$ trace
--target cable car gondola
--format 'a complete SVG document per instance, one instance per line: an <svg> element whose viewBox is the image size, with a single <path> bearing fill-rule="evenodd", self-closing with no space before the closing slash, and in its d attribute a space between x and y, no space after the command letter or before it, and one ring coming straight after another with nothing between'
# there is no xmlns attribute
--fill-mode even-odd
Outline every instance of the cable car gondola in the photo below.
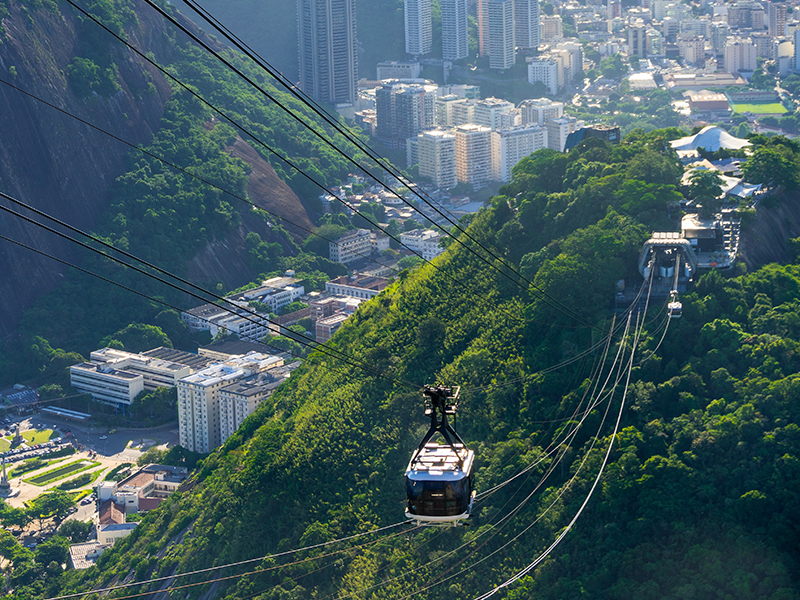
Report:
<svg viewBox="0 0 800 600"><path fill-rule="evenodd" d="M425 414L431 417L431 427L412 455L405 474L407 493L407 507L405 513L407 518L434 524L455 523L471 516L475 495L473 473L474 451L470 450L448 422L447 416L455 414L460 387L452 388L441 386L425 386L426 406ZM429 441L438 431L447 443L441 444Z"/></svg>
<svg viewBox="0 0 800 600"><path fill-rule="evenodd" d="M682 303L678 301L677 291L672 291L670 301L667 306L669 318L673 319L676 318L680 318L682 313Z"/></svg>

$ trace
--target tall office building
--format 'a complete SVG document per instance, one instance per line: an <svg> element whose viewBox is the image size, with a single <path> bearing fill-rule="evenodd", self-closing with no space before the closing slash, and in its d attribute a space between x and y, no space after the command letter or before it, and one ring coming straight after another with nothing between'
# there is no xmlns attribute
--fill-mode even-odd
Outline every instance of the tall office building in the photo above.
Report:
<svg viewBox="0 0 800 600"><path fill-rule="evenodd" d="M515 46L526 49L536 49L539 44L540 25L539 22L540 16L538 0L514 0Z"/></svg>
<svg viewBox="0 0 800 600"><path fill-rule="evenodd" d="M467 0L441 0L442 30L443 58L447 60L459 60L467 57L469 53L468 34L468 4Z"/></svg>
<svg viewBox="0 0 800 600"><path fill-rule="evenodd" d="M514 0L489 0L488 5L489 49L489 68L504 70L514 66L515 54Z"/></svg>
<svg viewBox="0 0 800 600"><path fill-rule="evenodd" d="M405 42L406 53L416 56L424 55L430 53L432 49L432 29L431 0L405 0L404 4L405 26Z"/></svg>
<svg viewBox="0 0 800 600"><path fill-rule="evenodd" d="M354 103L357 99L356 83L358 70L356 28L355 0L297 0L300 84L303 91L318 101L334 104Z"/></svg>

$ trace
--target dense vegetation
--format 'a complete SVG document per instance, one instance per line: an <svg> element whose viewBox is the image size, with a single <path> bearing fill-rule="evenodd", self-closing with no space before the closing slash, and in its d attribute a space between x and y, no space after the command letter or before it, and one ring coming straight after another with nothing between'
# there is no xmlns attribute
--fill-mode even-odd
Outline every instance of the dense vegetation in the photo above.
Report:
<svg viewBox="0 0 800 600"><path fill-rule="evenodd" d="M458 244L452 244L437 266L419 268L362 308L337 332L332 345L393 379L363 373L317 353L219 450L203 462L191 485L145 517L135 532L100 558L99 567L84 573L52 571L37 563L40 578L16 589L11 598L41 598L133 577L141 579L275 553L402 521L404 492L402 474L410 452L426 428L418 392L397 381L454 383L465 387L457 428L478 452L477 489L498 485L540 457L543 461L525 476L481 501L469 528L415 530L325 558L330 547L239 568L255 572L214 588L219 598L403 597L425 587L424 598L473 598L530 562L551 543L581 505L599 467L610 429L599 430L602 408L593 413L557 461L543 451L563 431L589 385L597 353L546 374L541 370L580 354L609 326L615 280L640 281L634 262L651 229L671 227L681 172L665 141L680 132L632 133L617 147L593 139L566 155L543 150L517 165L512 183L469 226L470 235L522 270L535 287L518 286ZM657 303L649 316L622 423L601 486L564 542L534 573L507 592L506 598L765 598L798 599L798 488L800 445L797 408L800 318L800 265L770 265L754 273L725 278L717 272L706 273L683 299L683 319L672 321L662 343L663 307ZM540 298L543 289L579 315L578 323ZM180 592L195 599L210 588L200 585ZM523 503L546 470L551 472L544 485ZM519 505L519 512L505 524L498 521ZM455 285L444 272L468 286Z"/></svg>
<svg viewBox="0 0 800 600"><path fill-rule="evenodd" d="M321 257L302 252L297 240L281 225L237 199L146 154L131 151L128 170L110 186L110 207L100 218L94 233L116 246L179 275L186 275L186 264L211 241L220 240L246 220L254 230L245 239L253 275L291 267L313 284L308 287L317 290L328 277L342 274L342 268ZM189 348L201 341L190 337L175 310L79 272L71 272L65 283L26 312L17 336L0 347L0 382L34 381L39 384L60 385L67 390L64 366L78 362L101 342L135 340L127 326L159 328L151 337L161 344ZM180 41L176 33L170 71L270 147L280 148L282 154L320 182L330 187L343 180L352 166L268 98L253 89L206 52ZM236 196L245 197L250 167L229 155L227 149L241 133L175 83L159 129L145 149ZM83 267L176 307L196 306L198 301L87 251L79 261ZM76 51L110 66L123 54L117 42L87 18L80 23L85 32ZM260 144L249 140L282 178L293 188L313 215L318 209L319 189ZM252 65L233 60L271 95L321 131L329 131L311 112ZM113 29L122 31L137 19L128 0L93 0L90 8ZM333 140L359 161L362 155L336 135ZM224 291L221 285L210 284L216 293ZM89 102L105 102L98 96Z"/></svg>

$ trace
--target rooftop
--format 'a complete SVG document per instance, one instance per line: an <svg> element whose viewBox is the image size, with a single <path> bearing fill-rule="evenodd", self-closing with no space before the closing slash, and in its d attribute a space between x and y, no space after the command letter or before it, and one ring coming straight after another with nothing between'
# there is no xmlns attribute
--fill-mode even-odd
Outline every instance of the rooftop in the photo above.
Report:
<svg viewBox="0 0 800 600"><path fill-rule="evenodd" d="M207 357L184 351L171 348L161 347L141 353L145 356L156 358L173 362L188 366L194 370L205 368L211 363L211 359Z"/></svg>
<svg viewBox="0 0 800 600"><path fill-rule="evenodd" d="M112 498L101 503L98 513L98 524L103 525L124 524L126 521L124 506L116 503Z"/></svg>

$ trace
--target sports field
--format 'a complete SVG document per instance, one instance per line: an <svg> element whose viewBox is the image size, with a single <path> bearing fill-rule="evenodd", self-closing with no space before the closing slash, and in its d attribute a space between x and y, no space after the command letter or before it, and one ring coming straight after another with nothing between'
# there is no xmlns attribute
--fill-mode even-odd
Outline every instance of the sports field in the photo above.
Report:
<svg viewBox="0 0 800 600"><path fill-rule="evenodd" d="M732 108L734 113L743 113L750 112L754 114L783 114L788 112L786 108L780 103L731 103Z"/></svg>

